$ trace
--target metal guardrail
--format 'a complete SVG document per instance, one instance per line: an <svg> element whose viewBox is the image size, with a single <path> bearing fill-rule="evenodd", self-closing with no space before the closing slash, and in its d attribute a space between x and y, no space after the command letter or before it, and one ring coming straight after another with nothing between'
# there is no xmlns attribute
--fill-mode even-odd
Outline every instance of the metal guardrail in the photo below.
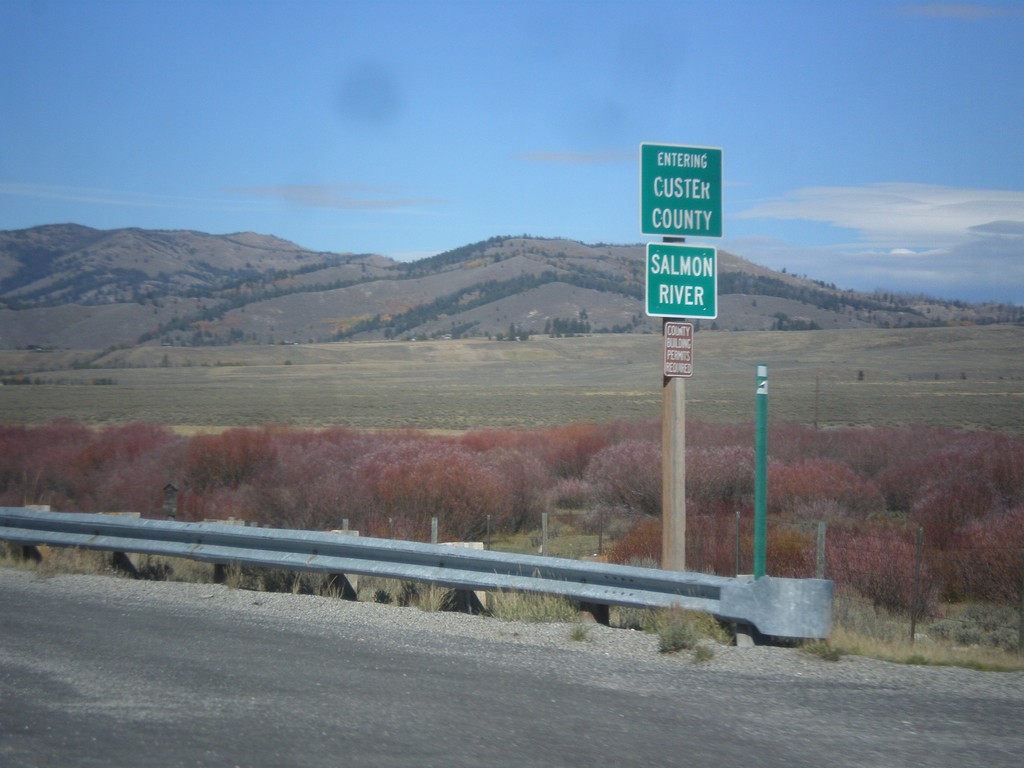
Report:
<svg viewBox="0 0 1024 768"><path fill-rule="evenodd" d="M677 606L709 612L721 619L753 626L764 635L787 638L827 638L832 624L833 582L826 580L764 577L755 581L708 575L606 564L311 531L239 527L230 525L127 518L99 514L59 513L20 508L0 507L0 539L23 545L70 546L116 552L172 556L225 565L234 563L311 572L366 575L429 583L464 590L515 591L555 594L585 603L652 608Z"/></svg>

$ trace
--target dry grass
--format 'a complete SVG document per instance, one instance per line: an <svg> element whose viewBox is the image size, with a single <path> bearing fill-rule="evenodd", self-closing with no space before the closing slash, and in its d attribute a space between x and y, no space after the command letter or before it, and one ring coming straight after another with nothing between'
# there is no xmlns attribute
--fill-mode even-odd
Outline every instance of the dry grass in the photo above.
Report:
<svg viewBox="0 0 1024 768"><path fill-rule="evenodd" d="M571 601L557 595L510 592L497 592L489 595L488 615L507 621L520 621L534 623L554 622L571 623L577 622L579 613L578 609Z"/></svg>
<svg viewBox="0 0 1024 768"><path fill-rule="evenodd" d="M7 387L0 405L0 423L43 423L58 417L99 424L147 421L190 430L271 423L308 427L342 424L360 428L411 428L460 431L482 428L536 428L570 423L658 419L661 409L660 336L607 335L572 339L537 338L523 343L484 341L339 343L293 347L143 348L120 351L99 359L97 368L72 371L75 378L113 378L116 386L50 385ZM698 421L729 422L753 419L751 384L755 364L767 363L771 380L772 420L811 424L817 412L819 425L883 425L916 423L1009 430L1024 430L1024 327L994 327L798 332L700 332L695 339L695 377L687 381L687 416ZM73 362L69 356L0 351L0 369L57 376ZM170 367L159 366L164 353L170 358Z"/></svg>
<svg viewBox="0 0 1024 768"><path fill-rule="evenodd" d="M549 531L547 551L548 556L572 559L579 559L595 555L598 550L598 535L580 534L569 528L560 528L557 533ZM540 529L499 536L492 538L491 549L502 552L539 555L542 543L542 533ZM610 541L606 535L604 545L606 549Z"/></svg>
<svg viewBox="0 0 1024 768"><path fill-rule="evenodd" d="M952 616L969 616L980 612L966 610L966 606L940 606L940 614L927 621L918 621L915 642L910 641L910 620L908 616L873 607L869 602L849 590L843 590L836 594L835 626L827 644L839 652L900 663L955 666L994 671L1024 671L1024 657L1015 651L974 643L964 646L929 629L939 622L947 621Z"/></svg>
<svg viewBox="0 0 1024 768"><path fill-rule="evenodd" d="M957 666L986 671L1024 671L1024 658L1018 654L991 648L954 646L928 641L909 642L909 636L905 639L882 639L840 626L835 628L828 644L842 653L878 659L897 663L942 666Z"/></svg>
<svg viewBox="0 0 1024 768"><path fill-rule="evenodd" d="M19 545L0 542L0 564L10 567L16 567L31 570L41 577L48 577L58 574L113 575L119 572L113 566L111 553L68 547L50 547L42 544L34 550L42 557L38 560L30 550L25 550Z"/></svg>

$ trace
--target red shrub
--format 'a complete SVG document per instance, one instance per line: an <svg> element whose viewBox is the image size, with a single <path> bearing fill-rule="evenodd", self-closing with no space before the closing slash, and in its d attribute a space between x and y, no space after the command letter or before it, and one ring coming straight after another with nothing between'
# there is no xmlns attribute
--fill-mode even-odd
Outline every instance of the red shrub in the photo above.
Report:
<svg viewBox="0 0 1024 768"><path fill-rule="evenodd" d="M786 515L801 514L806 506L825 501L833 501L849 514L863 517L875 512L884 511L885 503L881 493L872 481L857 474L846 465L834 461L819 459L807 459L790 465L774 463L768 467L768 513Z"/></svg>
<svg viewBox="0 0 1024 768"><path fill-rule="evenodd" d="M594 487L599 502L614 507L620 507L631 512L650 515L661 515L662 475L662 462L660 445L649 441L627 440L606 447L596 454L588 464L585 474L586 481Z"/></svg>
<svg viewBox="0 0 1024 768"><path fill-rule="evenodd" d="M817 430L795 424L783 424L769 427L769 449L773 460L791 463L812 457L834 461L848 466L855 471L871 477L895 464L906 460L945 442L953 431L924 425L904 427L858 427Z"/></svg>
<svg viewBox="0 0 1024 768"><path fill-rule="evenodd" d="M258 522L279 526L320 530L340 528L343 520L349 513L350 482L348 475L351 467L364 455L394 441L393 437L337 428L321 431L295 431L274 435L275 462L260 471L251 481L258 494L250 512Z"/></svg>
<svg viewBox="0 0 1024 768"><path fill-rule="evenodd" d="M922 487L928 483L930 478L938 474L948 474L952 469L948 460L940 464L941 459L933 457L928 459L912 458L885 469L878 475L878 483L889 510L908 513L920 495Z"/></svg>
<svg viewBox="0 0 1024 768"><path fill-rule="evenodd" d="M506 481L482 457L459 446L445 443L406 441L383 446L357 461L348 477L351 484L346 500L350 517L362 524L381 526L388 518L407 527L402 536L423 540L429 536L431 517L437 517L444 536L462 540L482 537L486 528L487 515L492 516L492 521L505 521L511 507Z"/></svg>
<svg viewBox="0 0 1024 768"><path fill-rule="evenodd" d="M257 430L236 428L218 434L200 435L192 438L185 453L182 469L183 481L189 489L202 490L223 486L234 488L252 479L261 471L267 468L273 460L275 455L271 432L266 429Z"/></svg>
<svg viewBox="0 0 1024 768"><path fill-rule="evenodd" d="M554 483L549 492L549 506L567 509L586 509L595 503L596 494L594 488L584 480L576 478L565 478Z"/></svg>
<svg viewBox="0 0 1024 768"><path fill-rule="evenodd" d="M831 525L828 532L826 550L826 577L841 585L849 585L873 602L875 606L892 610L909 611L914 607L914 579L917 550L916 532L876 528L872 530L846 529ZM927 561L923 559L922 563L917 610L923 612L923 608L931 604L936 590L933 577Z"/></svg>
<svg viewBox="0 0 1024 768"><path fill-rule="evenodd" d="M686 421L686 437L687 449L708 450L718 448L726 448L741 447L753 448L755 441L755 433L753 423L733 423L723 424Z"/></svg>
<svg viewBox="0 0 1024 768"><path fill-rule="evenodd" d="M687 499L712 504L722 501L744 499L752 495L754 488L754 452L752 448L732 447L699 448L686 450L686 491Z"/></svg>
<svg viewBox="0 0 1024 768"><path fill-rule="evenodd" d="M182 496L178 518L183 521L226 520L230 518L240 518L248 521L254 518L252 512L254 504L251 494L251 489L243 488L230 488L223 485L199 491L185 491Z"/></svg>
<svg viewBox="0 0 1024 768"><path fill-rule="evenodd" d="M0 427L0 500L9 504L48 504L57 509L72 511L136 511L150 514L162 501L162 487L174 477L176 458L174 451L181 441L164 428L143 424L93 429L71 422L59 421L40 427Z"/></svg>
<svg viewBox="0 0 1024 768"><path fill-rule="evenodd" d="M85 476L86 488L80 501L80 509L98 511L133 511L148 516L160 513L163 501L163 487L169 482L176 482L183 441L165 428L147 424L131 424L122 426L109 427L96 431L94 439L80 460Z"/></svg>
<svg viewBox="0 0 1024 768"><path fill-rule="evenodd" d="M856 471L874 477L888 468L935 445L941 444L951 430L925 425L914 425L903 427L887 427L853 428L838 430L829 430L836 438L828 453L820 452L814 455L833 458L846 464Z"/></svg>
<svg viewBox="0 0 1024 768"><path fill-rule="evenodd" d="M48 504L57 510L81 511L81 500L87 493L88 488L81 457L93 439L93 431L82 425L62 420L38 427L5 427L0 445L0 473L5 483L4 497L14 504Z"/></svg>
<svg viewBox="0 0 1024 768"><path fill-rule="evenodd" d="M686 568L690 571L729 576L736 575L736 517L733 511L720 510L708 512L702 504L688 502L686 528ZM752 511L749 504L742 507L740 525L740 572L750 573L752 546Z"/></svg>
<svg viewBox="0 0 1024 768"><path fill-rule="evenodd" d="M606 428L597 425L580 423L552 429L544 430L540 433L543 438L538 455L556 477L581 477L593 456L612 442Z"/></svg>
<svg viewBox="0 0 1024 768"><path fill-rule="evenodd" d="M924 528L926 537L930 545L945 549L952 541L957 531L971 521L1000 510L1001 498L988 480L973 473L952 472L933 477L921 490L911 509L911 517Z"/></svg>
<svg viewBox="0 0 1024 768"><path fill-rule="evenodd" d="M535 431L500 429L486 429L468 432L458 438L456 442L461 446L476 452L483 453L497 449L504 449L536 454L545 441L541 433Z"/></svg>
<svg viewBox="0 0 1024 768"><path fill-rule="evenodd" d="M549 491L553 483L552 475L546 466L534 455L509 449L498 449L487 452L484 459L502 481L506 498L503 515L497 519L492 519L492 528L513 531L520 531L526 526L536 525L541 518L542 513L548 510Z"/></svg>
<svg viewBox="0 0 1024 768"><path fill-rule="evenodd" d="M659 567L661 562L662 540L662 524L660 519L647 517L637 519L627 533L615 541L608 556L610 562L631 565L638 565L648 567Z"/></svg>
<svg viewBox="0 0 1024 768"><path fill-rule="evenodd" d="M930 435L931 441L922 442L899 457L894 456L892 465L879 474L879 482L890 509L908 512L931 495L936 483L958 477L979 487L972 493L963 485L957 493L964 497L993 495L993 507L997 509L1010 507L1024 502L1024 441L997 433L947 431Z"/></svg>
<svg viewBox="0 0 1024 768"><path fill-rule="evenodd" d="M739 531L739 570L737 570L737 524L735 512L720 507L715 513L703 513L698 504L693 508L688 504L687 525L687 570L731 576L741 573L753 573L753 508L748 504L741 508ZM776 518L767 520L766 571L769 575L780 577L806 578L815 576L816 550L815 536L793 527Z"/></svg>
<svg viewBox="0 0 1024 768"><path fill-rule="evenodd" d="M1000 433L984 432L967 433L961 438L958 452L961 456L962 472L967 473L974 472L990 484L992 489L998 496L1002 507L1011 507L1024 503L1024 441Z"/></svg>
<svg viewBox="0 0 1024 768"><path fill-rule="evenodd" d="M810 578L814 576L816 564L815 538L809 533L779 524L773 526L769 520L767 532L765 562L766 572L772 576L794 578Z"/></svg>
<svg viewBox="0 0 1024 768"><path fill-rule="evenodd" d="M1006 512L992 514L968 523L957 538L953 552L954 563L950 571L950 583L945 587L948 594L961 598L1001 602L1017 602L1020 598L1021 585L1024 581L1024 504Z"/></svg>

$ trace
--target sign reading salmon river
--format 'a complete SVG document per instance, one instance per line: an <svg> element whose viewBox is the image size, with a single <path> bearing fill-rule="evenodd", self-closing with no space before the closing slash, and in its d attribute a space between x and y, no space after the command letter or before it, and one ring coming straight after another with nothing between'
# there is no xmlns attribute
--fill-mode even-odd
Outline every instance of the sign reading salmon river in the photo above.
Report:
<svg viewBox="0 0 1024 768"><path fill-rule="evenodd" d="M646 247L646 312L647 316L717 318L717 252L715 248L662 243L648 243Z"/></svg>
<svg viewBox="0 0 1024 768"><path fill-rule="evenodd" d="M693 334L694 326L688 322L666 321L664 325L664 365L663 372L665 377L691 377L693 373Z"/></svg>
<svg viewBox="0 0 1024 768"><path fill-rule="evenodd" d="M694 236L705 237L722 237L722 149L714 148L642 143L641 148L640 168L641 234L651 236L678 237Z"/></svg>

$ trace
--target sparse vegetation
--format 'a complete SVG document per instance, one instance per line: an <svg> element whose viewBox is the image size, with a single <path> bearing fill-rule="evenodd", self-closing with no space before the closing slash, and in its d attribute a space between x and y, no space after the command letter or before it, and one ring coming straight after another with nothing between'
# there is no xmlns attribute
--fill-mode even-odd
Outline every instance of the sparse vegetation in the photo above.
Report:
<svg viewBox="0 0 1024 768"><path fill-rule="evenodd" d="M39 386L5 388L0 436L0 505L46 504L67 511L133 511L163 517L163 486L172 481L180 490L175 512L179 520L237 517L267 525L319 529L340 528L343 518L364 534L426 540L431 516L439 517L442 538L489 538L495 548L537 553L541 512L550 513L549 554L581 558L602 551L611 561L656 567L660 552L659 378L637 363L660 344L654 339L533 339L527 344L435 342L228 350L122 349L80 359L62 351L21 351L12 368L79 365L119 371L115 385L99 387ZM837 649L908 641L911 612L920 638L905 656L929 656L934 646L959 648L953 656L1015 652L1015 624L950 607L983 606L987 616L1017 610L1024 566L1024 412L1015 407L1024 356L1021 329L992 327L817 334L811 343L799 334L707 334L708 378L688 383L687 468L687 559L690 569L726 575L751 572L752 424L736 420L751 377L728 370L736 361L770 349L783 363L773 370L768 561L772 576L814 576L817 521L827 522L824 574L839 585ZM820 430L809 427L817 383L805 371L847 355L861 358L822 376ZM419 604L408 587L379 585L366 594L361 596L402 605ZM320 593L309 581L262 575L254 587ZM965 348L955 374L934 379L942 349ZM142 561L153 577L178 578L184 566ZM145 412L178 428L120 420L131 412ZM61 413L80 414L83 422L48 419ZM597 412L608 421L564 421ZM916 568L918 531L923 530L920 569ZM404 424L437 428L369 430ZM347 428L330 423L343 417L358 423ZM582 367L565 369L574 354Z"/></svg>
<svg viewBox="0 0 1024 768"><path fill-rule="evenodd" d="M693 652L693 662L696 664L706 663L712 660L715 656L715 652L712 646L705 644L701 644L696 647Z"/></svg>
<svg viewBox="0 0 1024 768"><path fill-rule="evenodd" d="M843 652L839 649L833 646L826 640L814 640L802 644L800 648L803 652L829 662L837 662L842 658Z"/></svg>
<svg viewBox="0 0 1024 768"><path fill-rule="evenodd" d="M557 595L511 592L496 592L489 595L488 614L506 621L575 623L578 618L578 608L570 601Z"/></svg>
<svg viewBox="0 0 1024 768"><path fill-rule="evenodd" d="M570 632L570 639L579 642L587 641L589 638L589 627L581 623L575 623Z"/></svg>
<svg viewBox="0 0 1024 768"><path fill-rule="evenodd" d="M683 650L693 651L693 659L695 663L707 662L714 657L714 650L707 642L722 644L729 642L729 637L719 622L711 615L702 612L673 608L647 613L648 623L646 629L657 634L661 653L676 653Z"/></svg>
<svg viewBox="0 0 1024 768"><path fill-rule="evenodd" d="M694 648L699 638L696 629L688 618L680 616L662 624L658 631L659 649L662 653L673 653L682 650L689 650Z"/></svg>

